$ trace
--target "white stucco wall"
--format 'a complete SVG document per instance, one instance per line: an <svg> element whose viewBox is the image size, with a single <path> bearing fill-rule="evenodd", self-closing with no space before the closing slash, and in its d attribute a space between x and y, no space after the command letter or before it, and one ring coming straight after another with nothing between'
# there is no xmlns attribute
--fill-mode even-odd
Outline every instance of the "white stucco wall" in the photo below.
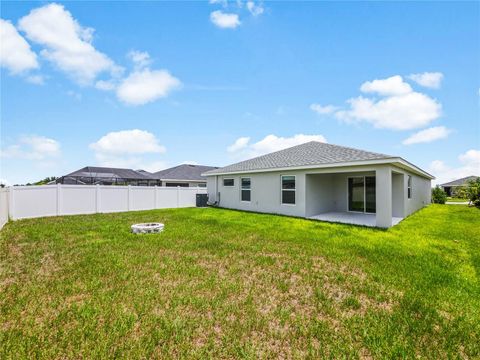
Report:
<svg viewBox="0 0 480 360"><path fill-rule="evenodd" d="M220 193L220 207L251 211L280 214L303 217L307 217L331 211L348 211L348 197L347 184L349 176L377 176L377 211L382 219L380 223L388 225L388 216L404 217L430 203L430 180L426 179L390 165L376 166L356 166L331 169L315 169L291 171L211 176L207 179L207 188L210 202L217 200L217 194ZM281 175L296 175L296 205L281 204ZM242 202L240 199L240 177L251 177L251 202ZM412 175L413 185L413 195L411 199L407 199L407 175ZM234 179L234 187L223 187L223 178ZM216 186L216 178L219 178Z"/></svg>
<svg viewBox="0 0 480 360"><path fill-rule="evenodd" d="M220 193L220 199L219 206L227 208L268 213L275 213L303 217L305 216L305 174L301 172L290 171L284 172L257 173L227 176L218 176L218 189L217 193ZM281 204L281 175L296 175L296 205ZM251 201L247 202L241 201L240 194L240 181L241 177L251 177ZM214 177L210 177L207 183L209 199L216 199L215 192L215 182ZM234 179L234 187L223 187L223 178Z"/></svg>

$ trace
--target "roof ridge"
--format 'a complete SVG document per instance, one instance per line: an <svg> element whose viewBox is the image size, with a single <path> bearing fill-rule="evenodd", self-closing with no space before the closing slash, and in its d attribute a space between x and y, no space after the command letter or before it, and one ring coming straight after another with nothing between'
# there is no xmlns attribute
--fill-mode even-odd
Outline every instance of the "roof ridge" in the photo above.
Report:
<svg viewBox="0 0 480 360"><path fill-rule="evenodd" d="M254 161L266 157L271 157L271 156L282 152L291 150L299 147L303 147L309 144L320 144L324 146L335 147L349 150L358 152L359 151L387 158L399 157L386 154L374 152L369 151L335 144L330 144L330 143L313 140L307 142L299 144L282 149L276 151L261 155L234 163L220 168L218 169L220 170L224 168L242 164L248 162Z"/></svg>

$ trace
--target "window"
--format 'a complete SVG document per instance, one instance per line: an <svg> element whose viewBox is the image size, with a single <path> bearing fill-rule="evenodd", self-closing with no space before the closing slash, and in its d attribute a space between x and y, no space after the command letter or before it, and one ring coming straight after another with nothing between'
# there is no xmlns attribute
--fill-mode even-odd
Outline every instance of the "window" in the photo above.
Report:
<svg viewBox="0 0 480 360"><path fill-rule="evenodd" d="M412 195L412 178L409 174L408 176L407 187L407 193L408 199L411 199Z"/></svg>
<svg viewBox="0 0 480 360"><path fill-rule="evenodd" d="M207 187L206 183L198 183L197 186L200 187L204 188Z"/></svg>
<svg viewBox="0 0 480 360"><path fill-rule="evenodd" d="M164 185L167 187L189 187L189 184L187 183L178 183L172 182L168 182Z"/></svg>
<svg viewBox="0 0 480 360"><path fill-rule="evenodd" d="M281 200L282 204L289 204L294 205L295 203L296 184L296 180L295 176L281 176L282 194L281 193L282 198Z"/></svg>
<svg viewBox="0 0 480 360"><path fill-rule="evenodd" d="M247 201L247 202L251 201L251 179L249 178L241 178L241 201Z"/></svg>
<svg viewBox="0 0 480 360"><path fill-rule="evenodd" d="M223 179L223 186L226 187L233 187L234 185L234 179L225 179L227 178Z"/></svg>

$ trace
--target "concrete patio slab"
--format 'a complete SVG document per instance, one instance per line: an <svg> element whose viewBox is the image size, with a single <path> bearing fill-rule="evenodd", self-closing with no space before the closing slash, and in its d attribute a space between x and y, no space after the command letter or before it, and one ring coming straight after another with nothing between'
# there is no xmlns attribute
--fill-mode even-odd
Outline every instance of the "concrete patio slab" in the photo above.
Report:
<svg viewBox="0 0 480 360"><path fill-rule="evenodd" d="M331 222L359 225L372 227L376 227L376 215L374 214L359 213L349 212L326 212L328 213L318 214L308 218L310 219ZM392 219L392 226L398 224L404 218L394 217Z"/></svg>

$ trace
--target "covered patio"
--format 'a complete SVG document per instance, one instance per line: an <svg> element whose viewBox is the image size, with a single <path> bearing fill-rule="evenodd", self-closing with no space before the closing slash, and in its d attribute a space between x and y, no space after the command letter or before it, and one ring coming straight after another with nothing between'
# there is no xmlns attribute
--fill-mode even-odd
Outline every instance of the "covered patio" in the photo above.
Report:
<svg viewBox="0 0 480 360"><path fill-rule="evenodd" d="M390 167L383 167L355 169L343 169L338 172L314 172L306 174L306 186L305 201L307 218L322 221L352 224L357 225L388 228L397 224L405 217L406 177L403 173L395 171Z"/></svg>

